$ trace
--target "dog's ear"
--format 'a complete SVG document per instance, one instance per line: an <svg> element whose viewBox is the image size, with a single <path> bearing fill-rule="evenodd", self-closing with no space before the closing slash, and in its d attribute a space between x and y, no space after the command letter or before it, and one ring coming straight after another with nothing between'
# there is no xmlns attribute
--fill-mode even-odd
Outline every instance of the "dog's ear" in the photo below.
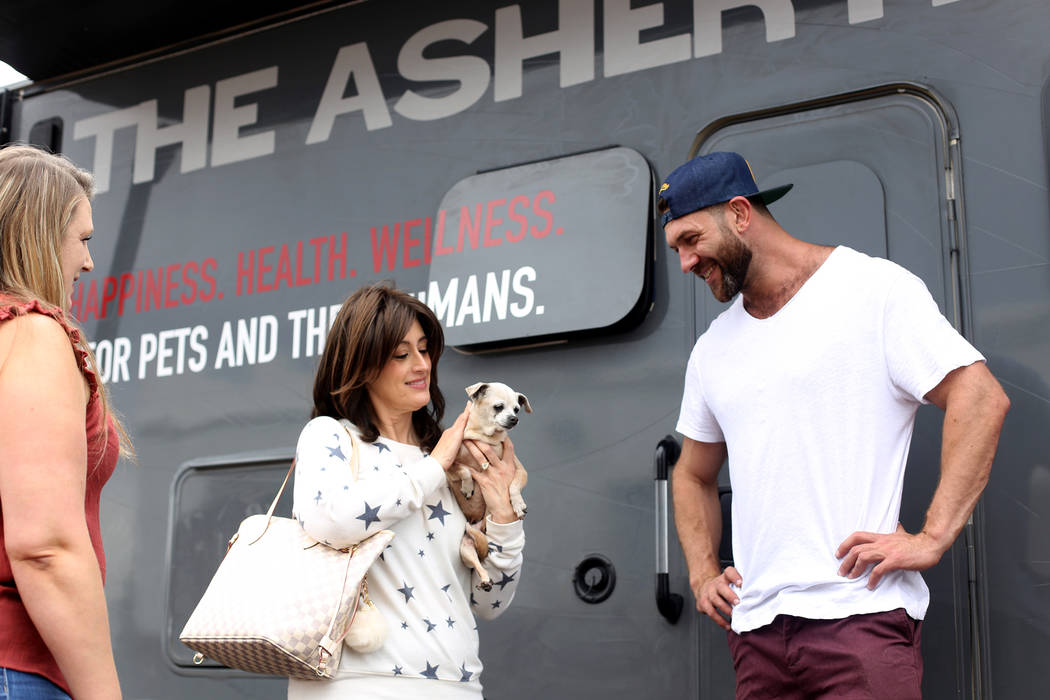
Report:
<svg viewBox="0 0 1050 700"><path fill-rule="evenodd" d="M480 382L466 387L466 392L472 401L477 401L482 397L483 397L488 387L488 383Z"/></svg>
<svg viewBox="0 0 1050 700"><path fill-rule="evenodd" d="M518 392L518 404L524 408L527 413L532 413L533 411L526 395Z"/></svg>

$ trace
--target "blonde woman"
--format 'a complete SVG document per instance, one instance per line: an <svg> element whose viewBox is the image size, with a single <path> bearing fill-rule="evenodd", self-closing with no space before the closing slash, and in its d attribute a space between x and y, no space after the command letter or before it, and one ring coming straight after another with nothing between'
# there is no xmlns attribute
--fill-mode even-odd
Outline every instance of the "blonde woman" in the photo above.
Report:
<svg viewBox="0 0 1050 700"><path fill-rule="evenodd" d="M113 472L120 452L130 453L130 442L110 411L89 348L68 314L74 282L94 265L87 245L93 234L91 199L93 191L92 177L64 158L33 147L13 145L0 149L0 427L0 615L0 686L11 700L53 698L85 700L121 698L112 650L103 587L105 565L99 526L100 491Z"/></svg>

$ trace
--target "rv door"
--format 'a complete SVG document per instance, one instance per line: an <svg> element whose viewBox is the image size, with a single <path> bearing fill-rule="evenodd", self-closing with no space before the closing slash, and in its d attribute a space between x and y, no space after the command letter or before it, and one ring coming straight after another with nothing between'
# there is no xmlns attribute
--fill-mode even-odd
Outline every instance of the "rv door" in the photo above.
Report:
<svg viewBox="0 0 1050 700"><path fill-rule="evenodd" d="M908 84L895 84L720 119L698 132L690 155L728 150L742 153L749 161L762 189L794 182L794 191L771 207L773 215L788 232L809 242L831 245L845 245L865 253L894 260L922 278L942 310L959 331L968 332L964 279L965 249L959 197L959 141L952 108L926 87ZM982 609L972 577L967 545L974 538L971 526L935 568L923 574L931 591L931 604L923 627L925 668L924 697L933 699L981 697L983 629ZM941 412L926 405L919 412L905 481L901 520L911 532L919 528L938 478ZM701 697L708 697L710 681L726 671L723 634L713 625L704 625L701 644L712 651L702 657L717 668L701 672ZM695 283L696 328L703 330L726 306L715 301L703 283Z"/></svg>

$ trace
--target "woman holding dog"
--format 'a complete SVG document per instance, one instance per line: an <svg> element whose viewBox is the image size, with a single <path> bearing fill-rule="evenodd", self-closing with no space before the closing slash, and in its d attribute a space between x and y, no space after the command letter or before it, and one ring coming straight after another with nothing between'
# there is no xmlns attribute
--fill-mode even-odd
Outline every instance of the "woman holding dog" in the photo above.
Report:
<svg viewBox="0 0 1050 700"><path fill-rule="evenodd" d="M445 432L439 426L446 403L437 385L437 367L444 345L442 326L428 307L414 298L383 284L360 288L344 303L329 333L315 379L313 418L304 428L298 441L293 513L311 537L334 547L350 546L385 528L397 534L389 547L368 571L368 591L388 627L383 646L365 654L344 646L337 677L330 681L289 681L289 700L349 698L482 699L481 672L475 616L488 620L501 614L514 597L522 566L523 529L510 504L509 486L514 474L514 448L507 439L502 460L488 446L462 440L468 414L465 409ZM487 461L491 467L474 475L489 507L486 522L491 552L484 563L494 583L488 591L480 589L478 575L461 562L460 545L466 522L446 478L463 443L480 463ZM355 447L358 451L358 478L355 482L348 463Z"/></svg>
<svg viewBox="0 0 1050 700"><path fill-rule="evenodd" d="M90 199L93 191L92 177L66 159L32 147L15 145L0 149L0 424L5 429L0 445L0 686L10 699L120 699L120 689L112 652L103 586L105 567L99 524L100 491L113 472L120 452L130 452L130 442L108 407L106 393L97 376L92 352L68 314L75 279L94 268L88 247L93 230Z"/></svg>

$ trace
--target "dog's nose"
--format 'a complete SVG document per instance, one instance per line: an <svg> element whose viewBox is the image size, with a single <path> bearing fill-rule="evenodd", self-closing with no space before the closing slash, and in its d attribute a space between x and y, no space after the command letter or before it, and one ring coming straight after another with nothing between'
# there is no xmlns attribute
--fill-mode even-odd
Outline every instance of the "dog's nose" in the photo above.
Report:
<svg viewBox="0 0 1050 700"><path fill-rule="evenodd" d="M507 422L510 428L511 427L516 426L519 420L517 416L512 415L508 417Z"/></svg>

